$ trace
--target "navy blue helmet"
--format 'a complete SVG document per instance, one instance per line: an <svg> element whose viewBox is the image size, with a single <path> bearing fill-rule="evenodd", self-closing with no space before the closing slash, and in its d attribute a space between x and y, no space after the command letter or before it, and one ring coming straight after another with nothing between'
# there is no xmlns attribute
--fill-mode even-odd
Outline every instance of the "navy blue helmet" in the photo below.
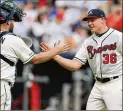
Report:
<svg viewBox="0 0 123 111"><path fill-rule="evenodd" d="M13 1L7 0L3 2L0 4L0 24L5 23L6 23L10 20L15 20L13 21L18 22L22 21L22 17L23 17L27 14L23 13L23 11L19 8L17 8L19 7L12 2Z"/></svg>

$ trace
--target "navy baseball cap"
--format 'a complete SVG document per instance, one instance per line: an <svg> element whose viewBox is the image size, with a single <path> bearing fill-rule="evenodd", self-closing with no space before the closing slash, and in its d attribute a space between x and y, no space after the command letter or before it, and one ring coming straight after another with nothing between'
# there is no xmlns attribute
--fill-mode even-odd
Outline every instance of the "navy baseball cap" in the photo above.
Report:
<svg viewBox="0 0 123 111"><path fill-rule="evenodd" d="M102 18L102 17L106 18L105 15L104 11L100 9L91 9L88 13L88 15L81 20L86 21L91 18Z"/></svg>

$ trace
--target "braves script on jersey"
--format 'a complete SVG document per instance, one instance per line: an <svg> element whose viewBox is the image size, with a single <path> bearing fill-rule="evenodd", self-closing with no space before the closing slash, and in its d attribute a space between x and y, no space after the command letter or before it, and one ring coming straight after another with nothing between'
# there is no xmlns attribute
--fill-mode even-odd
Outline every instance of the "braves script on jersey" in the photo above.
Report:
<svg viewBox="0 0 123 111"><path fill-rule="evenodd" d="M90 44L87 48L87 50L89 54L89 58L92 59L93 59L94 55L97 53L102 53L103 50L105 52L107 50L116 50L117 44L116 46L116 41L114 44L106 45L105 45L102 47L100 47L96 49L91 45ZM115 57L113 60L113 56L117 57L116 56L116 54L113 54L111 59L112 65L114 62L115 64L117 59ZM104 64L108 64L109 61L105 62L104 60L103 62ZM105 54L104 56L106 56Z"/></svg>
<svg viewBox="0 0 123 111"><path fill-rule="evenodd" d="M102 78L115 76L123 74L122 73L122 33L118 31L111 28L107 31L107 32L100 37L99 37L94 34L92 36L85 40L80 49L78 53L76 54L75 59L78 60L84 64L85 64L88 59L88 61L92 70L96 77Z"/></svg>

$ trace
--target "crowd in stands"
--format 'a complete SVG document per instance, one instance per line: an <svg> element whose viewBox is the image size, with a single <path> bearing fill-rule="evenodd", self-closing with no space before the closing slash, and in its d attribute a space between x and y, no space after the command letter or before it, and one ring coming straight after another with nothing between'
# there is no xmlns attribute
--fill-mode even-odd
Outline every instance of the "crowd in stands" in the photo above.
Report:
<svg viewBox="0 0 123 111"><path fill-rule="evenodd" d="M19 23L15 23L14 33L21 36L28 36L32 38L33 40L33 47L35 52L39 52L40 51L39 47L39 43L41 42L45 42L47 44L53 47L53 43L59 40L63 41L62 42L66 41L70 43L71 45L72 52L76 52L81 43L88 37L89 37L89 31L86 23L82 22L81 19L86 15L88 10L95 8L99 8L104 10L106 14L107 18L107 22L108 26L116 29L120 31L122 31L122 8L121 3L122 5L122 0L102 0L90 1L82 0L77 1L69 0L70 1L62 0L35 0L31 0L25 1L27 0L23 0L21 1L22 2L20 6L27 15L28 16L24 17L23 22ZM16 3L20 4L18 0L18 2Z"/></svg>
<svg viewBox="0 0 123 111"><path fill-rule="evenodd" d="M70 58L73 58L76 53L79 49L83 41L91 35L91 33L86 23L82 21L81 21L84 16L86 16L87 12L91 9L99 8L103 10L106 14L107 24L109 27L113 28L122 32L123 31L122 22L123 18L122 13L122 0L93 0L95 1L87 0L37 0L12 0L16 3L18 4L27 15L23 18L23 21L19 23L15 23L14 32L16 34L20 36L26 37L30 37L31 38L33 42L33 46L31 47L35 53L37 53L41 51L39 45L42 41L43 42L53 48L53 44L59 40L63 43L64 42L68 42L71 46L71 50L68 52L63 54L62 56ZM92 79L92 75L89 75L91 78Z"/></svg>

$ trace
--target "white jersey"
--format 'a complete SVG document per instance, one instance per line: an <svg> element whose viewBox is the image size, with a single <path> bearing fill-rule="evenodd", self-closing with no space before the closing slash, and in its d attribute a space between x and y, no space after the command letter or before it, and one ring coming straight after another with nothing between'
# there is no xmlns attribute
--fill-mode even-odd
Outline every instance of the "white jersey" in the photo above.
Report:
<svg viewBox="0 0 123 111"><path fill-rule="evenodd" d="M92 70L95 77L103 78L116 76L121 75L122 75L122 42L122 33L118 31L111 28L108 31L100 37L96 36L96 34L94 34L85 40L77 54L76 54L74 59L78 60L79 61L83 64L85 64L88 59L88 61L90 66Z"/></svg>
<svg viewBox="0 0 123 111"><path fill-rule="evenodd" d="M0 39L1 45L1 54L5 56L7 58L12 61L16 64L18 60L21 60L24 64L28 62L34 57L34 53L25 43L22 39L13 35L5 34L7 35L5 35ZM10 82L14 83L15 80L16 66L10 66L8 63L1 59L1 78L2 80L6 80Z"/></svg>

